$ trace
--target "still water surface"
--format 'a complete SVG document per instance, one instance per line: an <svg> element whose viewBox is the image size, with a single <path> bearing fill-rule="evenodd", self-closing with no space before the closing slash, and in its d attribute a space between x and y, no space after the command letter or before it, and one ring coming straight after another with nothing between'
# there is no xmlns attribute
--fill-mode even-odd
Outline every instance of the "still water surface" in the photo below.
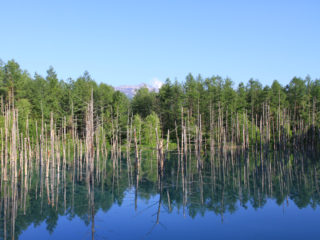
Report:
<svg viewBox="0 0 320 240"><path fill-rule="evenodd" d="M1 185L1 238L30 239L320 239L320 225L319 160L314 156L308 156L297 153L289 154L272 153L267 156L248 154L217 156L204 159L204 169L198 169L195 156L179 159L174 152L167 157L164 173L158 172L155 156L151 153L147 153L142 156L142 163L139 171L135 170L134 165L123 159L113 168L112 161L102 161L101 166L89 178L85 170L77 171L71 167L65 171L53 170L47 180L41 170L35 167L34 173L26 178L21 178L15 188L8 182Z"/></svg>

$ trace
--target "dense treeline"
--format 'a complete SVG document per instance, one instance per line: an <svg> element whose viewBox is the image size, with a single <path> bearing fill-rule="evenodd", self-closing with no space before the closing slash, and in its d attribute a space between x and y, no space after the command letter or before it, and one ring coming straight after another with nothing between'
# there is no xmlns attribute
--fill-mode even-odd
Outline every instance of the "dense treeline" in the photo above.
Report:
<svg viewBox="0 0 320 240"><path fill-rule="evenodd" d="M47 72L47 76L43 77L37 74L32 78L28 72L21 70L20 66L15 61L8 61L7 64L2 64L0 68L0 78L1 86L0 91L3 111L6 104L13 104L12 99L14 99L14 104L19 110L20 127L24 127L25 121L27 117L32 126L36 120L40 123L43 116L45 123L50 123L50 113L53 112L57 125L61 125L63 117L67 117L68 123L71 126L70 119L73 113L79 132L83 131L85 127L84 122L84 117L87 104L90 100L92 88L94 94L95 114L100 115L104 114L106 116L105 120L106 124L109 124L108 120L115 115L117 111L122 116L126 115L129 105L129 101L124 94L114 90L111 86L102 83L98 85L90 76L87 72L75 80L71 79L65 81L57 79L57 74L51 66Z"/></svg>
<svg viewBox="0 0 320 240"><path fill-rule="evenodd" d="M192 136L196 136L197 128L202 127L202 132L206 140L210 140L213 145L234 144L248 146L262 143L277 148L281 142L288 146L298 147L305 144L315 144L319 136L319 116L320 80L311 80L309 76L304 79L294 77L288 85L282 86L275 80L271 86L264 86L256 80L250 79L248 84L240 83L237 88L233 88L233 82L229 79L223 79L218 76L203 79L200 75L196 78L189 74L184 83L172 82L168 79L157 94L149 93L144 89L139 90L132 102L134 114L147 115L152 111L157 112L160 118L161 125L164 133L175 128L175 122L186 128ZM147 109L143 108L143 105L153 106ZM146 104L143 100L152 99ZM179 124L182 119L185 123Z"/></svg>
<svg viewBox="0 0 320 240"><path fill-rule="evenodd" d="M164 139L169 135L172 142L177 143L178 150L187 151L194 149L200 152L207 148L240 146L246 148L252 146L269 149L276 149L290 147L297 148L309 146L314 148L319 142L320 79L312 80L308 76L304 79L294 77L287 86L283 86L276 81L270 86L264 86L256 80L250 79L247 84L241 83L235 87L233 82L228 78L224 79L218 76L214 76L210 78L195 77L189 74L183 83L167 80L158 92L149 92L147 88L141 88L131 101L122 93L105 83L97 84L87 72L75 80L71 79L59 80L54 69L50 67L45 77L36 74L32 77L27 71L22 70L16 62L12 60L5 63L0 63L0 82L1 110L3 114L8 108L18 108L18 123L20 132L25 132L28 126L28 135L36 135L37 127L43 122L49 125L52 112L57 129L62 129L64 125L69 135L74 128L80 138L85 136L86 125L86 111L93 89L94 129L103 127L108 144L112 144L115 138L120 145L132 139L132 134L127 131L136 130L139 144L155 146L156 142L155 127Z"/></svg>

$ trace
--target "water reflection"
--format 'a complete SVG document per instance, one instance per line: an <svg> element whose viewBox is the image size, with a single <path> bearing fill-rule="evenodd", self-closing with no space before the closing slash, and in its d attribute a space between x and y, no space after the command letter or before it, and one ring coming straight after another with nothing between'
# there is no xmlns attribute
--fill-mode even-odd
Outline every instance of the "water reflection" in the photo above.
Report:
<svg viewBox="0 0 320 240"><path fill-rule="evenodd" d="M123 158L116 160L112 159L100 161L94 160L95 164L90 163L90 159L81 156L74 168L69 166L67 161L57 168L52 168L48 171L40 165L34 164L31 171L25 173L19 172L18 177L10 176L8 181L1 180L1 195L0 208L1 212L0 229L1 239L18 239L22 232L32 224L37 226L44 222L48 232L53 233L61 216L68 216L69 220L78 217L91 229L91 240L97 235L95 220L98 211L108 212L113 205L123 206L126 194L134 188L134 203L131 205L138 215L146 206L140 207L139 200L157 199L157 201L149 204L148 208L154 209L154 221L151 229L145 228L146 237L159 225L165 225L160 215L164 212L168 213L179 212L184 216L189 216L193 218L206 212L213 212L223 222L227 213L234 213L241 208L245 209L251 206L255 209L263 208L269 199L274 199L279 206L286 207L291 201L299 208L310 206L315 209L319 204L319 163L315 156L298 153L287 154L274 152L269 154L252 152L226 152L201 159L202 167L199 167L199 157L194 155L179 155L173 152L168 154L163 161L158 161L156 152L140 152L140 156L131 156L123 153Z"/></svg>

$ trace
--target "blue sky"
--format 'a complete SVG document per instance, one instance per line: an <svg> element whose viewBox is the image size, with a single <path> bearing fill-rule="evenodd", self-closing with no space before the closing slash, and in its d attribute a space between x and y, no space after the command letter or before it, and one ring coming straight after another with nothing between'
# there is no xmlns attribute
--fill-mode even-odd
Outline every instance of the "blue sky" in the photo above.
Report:
<svg viewBox="0 0 320 240"><path fill-rule="evenodd" d="M1 1L0 16L0 58L4 61L15 59L23 69L27 69L32 75L36 72L44 76L50 65L55 69L60 79L77 78L87 69L94 80L116 86L127 84L151 83L155 79L163 81L167 78L183 81L188 73L200 74L205 77L215 75L231 78L237 84L242 81L246 82L252 77L264 84L271 84L274 78L286 85L294 75L304 77L308 74L313 78L320 78L320 1L304 0L295 1L279 0L242 1L238 0L212 1L196 0L126 1L67 1L17 1Z"/></svg>

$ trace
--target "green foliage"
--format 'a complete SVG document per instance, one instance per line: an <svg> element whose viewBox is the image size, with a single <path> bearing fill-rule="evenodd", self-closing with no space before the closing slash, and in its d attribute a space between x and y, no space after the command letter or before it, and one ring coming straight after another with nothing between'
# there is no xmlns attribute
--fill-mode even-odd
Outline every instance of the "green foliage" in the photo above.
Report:
<svg viewBox="0 0 320 240"><path fill-rule="evenodd" d="M143 123L141 118L139 114L135 114L137 115L134 115L133 124L133 128L136 129L137 138L139 141L140 143L141 139L141 135L142 125Z"/></svg>
<svg viewBox="0 0 320 240"><path fill-rule="evenodd" d="M133 112L134 114L138 114L143 118L147 117L154 109L155 100L155 96L156 96L155 92L149 92L148 88L144 87L143 87L139 89L133 98L131 103Z"/></svg>
<svg viewBox="0 0 320 240"><path fill-rule="evenodd" d="M158 132L158 134L161 134L160 122L159 118L155 112L152 112L151 114L146 117L143 123L142 130L143 138L143 142L147 145L154 147L156 146L156 133L155 129L157 128Z"/></svg>
<svg viewBox="0 0 320 240"><path fill-rule="evenodd" d="M170 79L167 79L165 83L161 87L157 96L157 113L159 114L163 131L166 134L168 130L173 130L175 127L175 122L179 119L180 119L182 103L183 92L182 87L177 81L173 84L171 83Z"/></svg>
<svg viewBox="0 0 320 240"><path fill-rule="evenodd" d="M166 133L170 130L171 142L176 140L175 128L177 124L178 136L181 136L181 116L189 123L189 133L195 134L195 128L198 124L198 116L201 115L202 134L205 138L209 138L210 120L214 122L214 130L218 131L217 125L220 120L226 129L227 140L229 141L236 121L236 116L248 115L246 121L250 137L250 142L254 142L256 137L252 132L258 132L258 126L255 126L264 116L268 111L269 122L273 124L270 128L278 138L283 131L289 136L294 136L301 123L308 127L315 123L314 129L319 128L320 122L320 79L312 80L308 75L305 79L294 77L287 86L283 86L276 80L269 86L263 86L258 80L250 79L247 84L241 83L235 88L231 79L218 76L203 78L200 74L196 77L189 73L184 82L172 82L168 78L158 92L150 91L145 87L140 88L131 101L125 95L105 83L97 84L87 72L75 79L60 80L54 69L50 66L45 77L38 74L31 77L27 71L22 70L13 59L6 63L0 62L0 93L2 104L1 110L10 103L19 109L19 124L23 133L25 129L26 119L29 119L31 135L35 135L35 122L42 123L42 117L47 126L50 121L50 115L53 111L57 130L62 126L62 119L66 117L69 131L72 125L72 119L76 124L78 136L84 136L86 108L93 90L95 120L99 118L99 124L104 127L106 135L109 141L112 135L112 126L116 127L122 139L126 139L126 131L128 118L133 112L134 118L134 124L137 129L144 144L155 145L155 127L157 126L160 136L166 139Z"/></svg>
<svg viewBox="0 0 320 240"><path fill-rule="evenodd" d="M24 132L26 129L26 122L30 115L31 111L31 106L30 102L26 99L21 99L17 101L16 106L18 109L19 119L18 121L19 125L19 129L23 130Z"/></svg>

